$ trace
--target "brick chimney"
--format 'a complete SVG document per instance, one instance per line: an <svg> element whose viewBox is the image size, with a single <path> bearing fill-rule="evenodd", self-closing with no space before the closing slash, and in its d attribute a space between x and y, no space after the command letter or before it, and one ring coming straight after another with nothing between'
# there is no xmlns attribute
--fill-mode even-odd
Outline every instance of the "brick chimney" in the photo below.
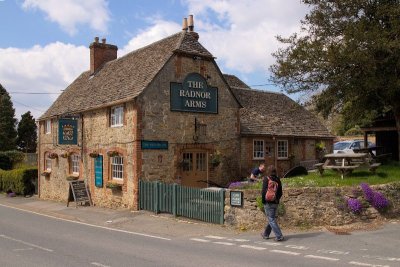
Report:
<svg viewBox="0 0 400 267"><path fill-rule="evenodd" d="M105 63L109 61L113 60L117 58L117 53L118 47L114 45L108 44L106 44L106 40L107 39L103 38L101 43L99 43L99 37L95 37L93 43L89 46L90 50L90 73L93 74L99 70L102 66Z"/></svg>
<svg viewBox="0 0 400 267"><path fill-rule="evenodd" d="M193 15L189 15L189 17L187 21L187 29L189 33L190 34L197 40L199 39L199 35L198 33L194 31L194 20Z"/></svg>

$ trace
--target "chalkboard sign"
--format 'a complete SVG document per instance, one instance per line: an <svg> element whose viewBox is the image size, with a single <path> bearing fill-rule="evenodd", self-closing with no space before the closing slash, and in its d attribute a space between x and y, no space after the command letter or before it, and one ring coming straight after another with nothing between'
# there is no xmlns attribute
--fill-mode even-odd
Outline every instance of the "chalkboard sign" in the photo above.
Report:
<svg viewBox="0 0 400 267"><path fill-rule="evenodd" d="M241 191L230 191L230 205L233 206L238 207L242 207L243 205L243 192Z"/></svg>
<svg viewBox="0 0 400 267"><path fill-rule="evenodd" d="M78 202L81 203L85 203L89 202L90 206L92 206L92 203L89 196L89 193L86 186L85 182L81 180L77 180L79 181L70 181L69 184L69 191L68 196L67 207L69 206L69 202L71 201L75 201L77 207Z"/></svg>

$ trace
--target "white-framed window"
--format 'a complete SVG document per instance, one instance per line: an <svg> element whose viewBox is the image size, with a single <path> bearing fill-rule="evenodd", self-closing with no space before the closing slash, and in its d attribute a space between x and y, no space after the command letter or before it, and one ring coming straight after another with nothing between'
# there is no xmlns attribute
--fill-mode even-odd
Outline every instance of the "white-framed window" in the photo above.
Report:
<svg viewBox="0 0 400 267"><path fill-rule="evenodd" d="M277 145L277 152L278 158L288 158L288 140L278 140Z"/></svg>
<svg viewBox="0 0 400 267"><path fill-rule="evenodd" d="M47 171L51 171L52 167L52 158L51 160L48 156L48 153L45 153L44 158L45 159L44 166L44 170Z"/></svg>
<svg viewBox="0 0 400 267"><path fill-rule="evenodd" d="M253 159L264 159L265 152L264 141L265 140L253 140Z"/></svg>
<svg viewBox="0 0 400 267"><path fill-rule="evenodd" d="M110 158L111 162L111 175L112 179L121 180L123 180L123 171L124 173L123 164L123 157L121 156L115 156Z"/></svg>
<svg viewBox="0 0 400 267"><path fill-rule="evenodd" d="M116 106L118 107L113 107L111 108L110 123L111 127L118 127L123 126L123 115L124 117L123 110L124 112L123 106Z"/></svg>
<svg viewBox="0 0 400 267"><path fill-rule="evenodd" d="M44 133L46 134L50 134L51 132L51 120L49 119L45 121L44 126Z"/></svg>
<svg viewBox="0 0 400 267"><path fill-rule="evenodd" d="M70 157L70 170L72 174L79 175L80 167L80 156L76 154L72 154Z"/></svg>

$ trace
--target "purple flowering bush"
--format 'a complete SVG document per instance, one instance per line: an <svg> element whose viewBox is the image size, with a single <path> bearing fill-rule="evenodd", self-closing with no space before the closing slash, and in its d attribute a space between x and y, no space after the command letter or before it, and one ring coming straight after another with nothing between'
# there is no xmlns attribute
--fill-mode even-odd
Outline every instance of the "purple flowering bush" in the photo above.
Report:
<svg viewBox="0 0 400 267"><path fill-rule="evenodd" d="M372 203L374 196L374 192L370 187L369 185L365 183L361 183L360 185L363 192L364 192L364 196L366 200L370 203Z"/></svg>
<svg viewBox="0 0 400 267"><path fill-rule="evenodd" d="M243 186L242 182L238 181L237 182L233 182L229 184L228 188L230 189L235 188L241 188Z"/></svg>
<svg viewBox="0 0 400 267"><path fill-rule="evenodd" d="M364 183L363 183L360 185L364 193L364 196L365 198L375 209L380 210L387 208L389 205L389 201L382 193L375 191L370 188L368 184Z"/></svg>
<svg viewBox="0 0 400 267"><path fill-rule="evenodd" d="M348 198L347 201L347 205L350 210L354 213L357 213L355 214L361 213L362 209L362 205L360 201L360 200L353 198Z"/></svg>
<svg viewBox="0 0 400 267"><path fill-rule="evenodd" d="M389 202L388 200L382 193L378 192L374 192L373 202L371 204L373 207L379 210L382 209L384 209L389 206Z"/></svg>

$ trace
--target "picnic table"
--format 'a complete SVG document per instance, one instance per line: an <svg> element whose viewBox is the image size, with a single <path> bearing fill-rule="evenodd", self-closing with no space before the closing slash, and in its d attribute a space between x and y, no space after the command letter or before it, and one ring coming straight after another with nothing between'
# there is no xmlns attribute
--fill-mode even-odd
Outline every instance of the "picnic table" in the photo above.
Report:
<svg viewBox="0 0 400 267"><path fill-rule="evenodd" d="M318 170L321 175L323 174L324 170L329 169L335 170L341 174L341 178L343 179L345 175L352 173L352 171L358 168L362 165L368 166L370 171L374 173L376 169L380 166L380 163L371 163L371 156L367 153L336 153L334 154L326 154L324 157L324 162L322 163L315 164L315 166Z"/></svg>

